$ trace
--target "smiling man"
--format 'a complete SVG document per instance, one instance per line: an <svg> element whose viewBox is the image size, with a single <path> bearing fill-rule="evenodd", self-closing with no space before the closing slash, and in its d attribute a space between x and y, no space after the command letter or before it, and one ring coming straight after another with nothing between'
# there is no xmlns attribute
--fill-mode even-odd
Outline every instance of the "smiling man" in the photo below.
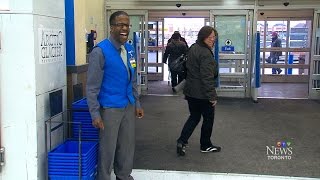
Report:
<svg viewBox="0 0 320 180"><path fill-rule="evenodd" d="M99 146L98 167L97 180L110 180L113 166L117 180L134 180L130 174L132 173L135 144L135 117L142 118L144 114L143 110L140 105L139 97L137 89L136 72L136 63L133 45L127 44L128 37L130 30L130 22L128 14L123 11L117 11L111 15L109 20L110 26L110 37L97 44L90 54L89 59L89 65L87 77L87 88L86 86L88 104L93 126L100 129L99 134Z"/></svg>

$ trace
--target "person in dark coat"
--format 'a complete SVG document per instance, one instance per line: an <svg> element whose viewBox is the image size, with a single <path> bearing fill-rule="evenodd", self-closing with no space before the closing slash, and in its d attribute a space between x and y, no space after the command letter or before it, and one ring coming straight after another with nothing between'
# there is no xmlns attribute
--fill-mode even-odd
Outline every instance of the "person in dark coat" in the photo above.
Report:
<svg viewBox="0 0 320 180"><path fill-rule="evenodd" d="M203 119L201 130L200 145L200 151L204 153L211 152L219 152L222 148L212 144L211 137L213 128L215 109L217 102L217 95L215 87L215 81L218 76L218 69L217 62L215 61L212 49L214 45L215 39L218 35L216 30L210 26L205 26L200 29L196 43L191 46L187 54L188 59L186 62L187 73L186 82L184 89L185 98L188 103L190 115L183 127L181 134L177 141L177 154L181 156L185 156L185 148L188 141L194 130L199 123L202 115Z"/></svg>
<svg viewBox="0 0 320 180"><path fill-rule="evenodd" d="M178 72L173 71L171 68L172 62L182 55L187 53L187 47L184 42L181 41L180 38L179 34L173 34L172 36L172 40L168 45L165 50L165 52L163 58L163 63L167 63L167 59L168 59L168 63L169 69L171 73L171 83L173 92L175 92L174 87L178 84L185 78L183 74Z"/></svg>
<svg viewBox="0 0 320 180"><path fill-rule="evenodd" d="M282 43L280 38L279 40L278 34L277 32L273 32L272 35L272 40L271 47L282 47ZM281 51L271 51L270 53L271 63L273 64L277 64L278 60L279 62L279 58L282 54L282 52ZM279 68L272 68L272 74L279 74L283 71Z"/></svg>
<svg viewBox="0 0 320 180"><path fill-rule="evenodd" d="M168 41L168 45L172 40L174 35L177 34L179 35L180 41L184 42L186 44L187 48L189 47L185 39L186 38L183 38L179 32L180 31L174 31L173 35L171 37Z"/></svg>

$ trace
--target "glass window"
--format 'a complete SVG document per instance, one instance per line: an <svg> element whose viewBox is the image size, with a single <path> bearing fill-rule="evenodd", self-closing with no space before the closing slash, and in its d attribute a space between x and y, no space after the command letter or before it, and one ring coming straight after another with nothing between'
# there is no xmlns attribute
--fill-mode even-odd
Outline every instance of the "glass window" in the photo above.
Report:
<svg viewBox="0 0 320 180"><path fill-rule="evenodd" d="M174 32L175 31L179 31L182 37L185 38L186 41L189 46L191 46L196 41L198 33L200 29L205 23L204 18L164 18L164 44L167 45L167 42Z"/></svg>
<svg viewBox="0 0 320 180"><path fill-rule="evenodd" d="M248 34L246 32L247 25L246 24L246 16L242 15L244 16L215 16L215 25L219 35L219 46L220 48L224 46L226 46L227 41L230 40L231 42L231 46L233 46L236 53L244 53L245 49L245 44L247 37L244 35Z"/></svg>
<svg viewBox="0 0 320 180"><path fill-rule="evenodd" d="M308 48L310 47L311 35L311 21L309 20L302 20L298 21L290 21L289 38L289 47L294 48Z"/></svg>
<svg viewBox="0 0 320 180"><path fill-rule="evenodd" d="M281 41L281 47L285 48L286 47L287 31L287 21L267 21L266 26L267 26L266 31L267 31L265 35L266 35L266 46L264 47L271 48L272 40L272 33L276 33Z"/></svg>
<svg viewBox="0 0 320 180"><path fill-rule="evenodd" d="M260 32L260 48L264 48L265 46L264 47L265 43L264 45L265 31L265 21L258 21L257 24L257 31Z"/></svg>

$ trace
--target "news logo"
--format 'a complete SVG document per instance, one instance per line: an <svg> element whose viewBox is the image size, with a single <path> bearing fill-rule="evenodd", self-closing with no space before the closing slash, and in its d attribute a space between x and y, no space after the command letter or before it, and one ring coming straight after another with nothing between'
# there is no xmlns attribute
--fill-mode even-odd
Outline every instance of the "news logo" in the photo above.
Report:
<svg viewBox="0 0 320 180"><path fill-rule="evenodd" d="M291 141L278 141L272 146L266 146L266 151L267 159L270 160L291 160L293 154L293 150L292 143Z"/></svg>

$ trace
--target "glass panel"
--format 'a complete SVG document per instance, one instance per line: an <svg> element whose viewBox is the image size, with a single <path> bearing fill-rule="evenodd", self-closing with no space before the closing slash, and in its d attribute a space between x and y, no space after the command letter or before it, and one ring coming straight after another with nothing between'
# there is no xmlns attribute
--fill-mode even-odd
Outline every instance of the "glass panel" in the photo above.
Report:
<svg viewBox="0 0 320 180"><path fill-rule="evenodd" d="M287 53L282 52L281 55L279 51L272 52L270 51L266 51L265 54L265 58L264 56L265 62L265 63L276 64L285 64L285 54ZM274 53L277 52L277 53L276 57L273 53ZM274 61L271 60L275 59L274 60Z"/></svg>
<svg viewBox="0 0 320 180"><path fill-rule="evenodd" d="M290 21L289 38L289 47L292 48L309 48L311 43L311 35L312 27L311 20L302 20L298 21Z"/></svg>
<svg viewBox="0 0 320 180"><path fill-rule="evenodd" d="M162 67L148 67L148 73L162 73Z"/></svg>
<svg viewBox="0 0 320 180"><path fill-rule="evenodd" d="M130 23L132 26L130 30L129 37L128 39L131 40L133 39L133 32L141 32L142 26L141 28L142 16L135 16L131 15L129 16L130 20Z"/></svg>
<svg viewBox="0 0 320 180"><path fill-rule="evenodd" d="M225 67L219 68L219 73L233 73L235 72L235 68L232 67L235 67L235 62L233 62L230 60L229 62L224 62L226 61L222 62L219 63ZM229 67L226 67L227 66Z"/></svg>
<svg viewBox="0 0 320 180"><path fill-rule="evenodd" d="M179 31L182 37L184 37L188 45L191 46L196 41L198 33L201 27L204 26L205 20L204 18L164 18L164 24L165 22L164 29L164 38L165 36L164 43L166 46L167 42L171 36L174 32L175 31Z"/></svg>
<svg viewBox="0 0 320 180"><path fill-rule="evenodd" d="M266 46L264 47L271 48L272 42L272 33L276 33L278 35L278 39L282 40L281 41L281 47L286 47L287 25L287 21L267 21L266 26L267 24L266 41Z"/></svg>
<svg viewBox="0 0 320 180"><path fill-rule="evenodd" d="M314 61L314 74L320 74L320 62L318 61Z"/></svg>
<svg viewBox="0 0 320 180"><path fill-rule="evenodd" d="M309 64L310 54L309 52L290 52L288 58L288 64L303 64L301 65L307 64L307 65Z"/></svg>
<svg viewBox="0 0 320 180"><path fill-rule="evenodd" d="M157 22L148 22L148 35L149 33L148 40L148 46L156 46L157 44Z"/></svg>
<svg viewBox="0 0 320 180"><path fill-rule="evenodd" d="M270 68L264 68L264 74L272 74L272 69Z"/></svg>
<svg viewBox="0 0 320 180"><path fill-rule="evenodd" d="M289 54L287 63L290 65L290 64L299 65L308 65L309 63L309 59L310 53L308 52L290 52ZM308 69L300 68L288 68L287 74L290 75L308 75L309 72Z"/></svg>
<svg viewBox="0 0 320 180"><path fill-rule="evenodd" d="M246 23L246 16L215 16L215 25L217 32L218 30L219 38L219 43L220 51L222 51L222 48L227 45L227 41L230 40L232 41L228 44L234 47L234 52L241 54L245 53L245 43L247 38L246 35L247 34L246 29L247 28Z"/></svg>
<svg viewBox="0 0 320 180"><path fill-rule="evenodd" d="M308 69L294 68L288 68L287 73L287 75L307 75L308 73ZM306 73L307 74L304 73L305 71Z"/></svg>
<svg viewBox="0 0 320 180"><path fill-rule="evenodd" d="M320 80L313 80L313 88L315 88L319 89L320 87Z"/></svg>
<svg viewBox="0 0 320 180"><path fill-rule="evenodd" d="M162 21L158 21L158 46L162 46L162 26L163 22Z"/></svg>
<svg viewBox="0 0 320 180"><path fill-rule="evenodd" d="M315 42L314 41L315 45L315 50L314 54L316 55L320 55L320 14L317 14L318 17L317 18L318 21L314 23L317 23L316 35Z"/></svg>
<svg viewBox="0 0 320 180"><path fill-rule="evenodd" d="M266 35L265 30L265 21L258 21L257 24L257 31L260 32L260 48L264 48L265 46L264 40L265 38L265 33Z"/></svg>
<svg viewBox="0 0 320 180"><path fill-rule="evenodd" d="M148 63L156 63L157 61L157 52L155 51L149 50L148 57Z"/></svg>
<svg viewBox="0 0 320 180"><path fill-rule="evenodd" d="M285 73L285 68L264 68L264 74L269 74L267 75L272 74L280 74L284 75Z"/></svg>
<svg viewBox="0 0 320 180"><path fill-rule="evenodd" d="M260 63L264 63L263 62L266 64L267 64L266 59L264 56L264 52L260 52Z"/></svg>

